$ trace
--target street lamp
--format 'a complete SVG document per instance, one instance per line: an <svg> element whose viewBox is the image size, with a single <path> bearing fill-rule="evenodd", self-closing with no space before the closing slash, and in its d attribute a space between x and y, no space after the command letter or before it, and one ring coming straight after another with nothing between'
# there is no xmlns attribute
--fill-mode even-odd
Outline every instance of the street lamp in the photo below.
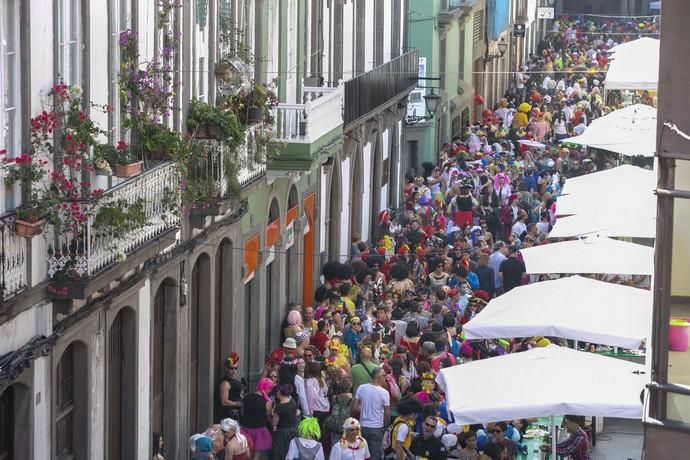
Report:
<svg viewBox="0 0 690 460"><path fill-rule="evenodd" d="M489 54L488 47L487 48L486 55L484 58L484 63L486 64L492 60L498 58L502 58L505 54L509 45L505 40L506 39L502 37L500 41L497 45L499 53L497 54Z"/></svg>
<svg viewBox="0 0 690 460"><path fill-rule="evenodd" d="M438 108L439 103L441 98L439 95L434 92L434 88L431 88L431 93L424 95L425 104L427 109L428 115L427 119L433 119Z"/></svg>

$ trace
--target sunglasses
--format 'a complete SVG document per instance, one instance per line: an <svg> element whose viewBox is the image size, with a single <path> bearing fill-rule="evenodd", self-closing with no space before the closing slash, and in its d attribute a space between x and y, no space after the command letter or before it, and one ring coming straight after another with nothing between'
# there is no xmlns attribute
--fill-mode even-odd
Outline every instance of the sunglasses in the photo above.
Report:
<svg viewBox="0 0 690 460"><path fill-rule="evenodd" d="M360 431L360 428L358 427L354 427L356 428L350 428L346 430L352 432L356 432Z"/></svg>
<svg viewBox="0 0 690 460"><path fill-rule="evenodd" d="M495 429L491 431L496 434L501 434L503 431L500 429Z"/></svg>
<svg viewBox="0 0 690 460"><path fill-rule="evenodd" d="M433 424L425 423L425 426L429 428L436 429L437 425Z"/></svg>
<svg viewBox="0 0 690 460"><path fill-rule="evenodd" d="M232 370L236 370L239 368L237 367L228 367L228 369Z"/></svg>

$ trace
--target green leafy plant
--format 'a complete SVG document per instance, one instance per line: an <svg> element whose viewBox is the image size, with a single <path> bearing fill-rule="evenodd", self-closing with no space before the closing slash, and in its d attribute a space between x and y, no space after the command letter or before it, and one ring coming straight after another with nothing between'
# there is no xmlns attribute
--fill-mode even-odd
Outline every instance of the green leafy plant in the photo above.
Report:
<svg viewBox="0 0 690 460"><path fill-rule="evenodd" d="M138 198L135 202L131 203L124 199L106 199L101 202L95 214L92 227L92 231L97 235L111 235L117 237L122 237L126 235L130 232L144 227L147 223L145 208L145 202L142 198Z"/></svg>
<svg viewBox="0 0 690 460"><path fill-rule="evenodd" d="M231 111L202 102L194 99L190 104L187 121L187 127L191 134L196 137L201 137L202 131L210 137L223 143L229 147L236 148L244 141L245 131L243 126L239 123L235 114Z"/></svg>

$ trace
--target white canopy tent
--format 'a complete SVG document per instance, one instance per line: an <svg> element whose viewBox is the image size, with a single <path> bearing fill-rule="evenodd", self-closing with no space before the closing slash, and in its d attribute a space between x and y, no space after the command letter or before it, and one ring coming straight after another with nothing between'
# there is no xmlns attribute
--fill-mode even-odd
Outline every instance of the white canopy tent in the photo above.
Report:
<svg viewBox="0 0 690 460"><path fill-rule="evenodd" d="M652 306L652 291L576 276L535 283L518 287L501 296L494 299L478 314L462 327L467 339L488 339L543 336L556 337L579 341L616 346L628 349L639 349L650 333Z"/></svg>
<svg viewBox="0 0 690 460"><path fill-rule="evenodd" d="M622 360L551 345L524 352L495 357L442 369L436 380L445 393L449 410L458 424L472 424L532 417L565 415L602 416L638 419L642 417L643 408L640 395L649 379L645 374L644 366ZM506 386L505 378L495 376L510 376L511 385Z"/></svg>
<svg viewBox="0 0 690 460"><path fill-rule="evenodd" d="M657 112L656 108L642 104L637 104L614 111L605 116L594 120L581 135L563 139L561 143L572 143L607 150L629 156L638 156L653 157L656 151L656 138Z"/></svg>
<svg viewBox="0 0 690 460"><path fill-rule="evenodd" d="M606 76L605 85L605 90L641 90L648 89L655 90L658 86L659 62L659 39L644 37L613 48L614 53Z"/></svg>
<svg viewBox="0 0 690 460"><path fill-rule="evenodd" d="M613 237L655 238L656 232L656 217L645 217L640 214L626 215L622 216L617 213L606 214L602 213L584 213L560 218L559 217L548 238L564 238L594 235Z"/></svg>
<svg viewBox="0 0 690 460"><path fill-rule="evenodd" d="M521 254L526 265L527 273L534 274L558 273L563 274L591 273L604 274L629 274L652 275L654 269L653 265L654 249L647 246L616 240L607 237L597 236L592 236L588 238L536 246L521 250Z"/></svg>

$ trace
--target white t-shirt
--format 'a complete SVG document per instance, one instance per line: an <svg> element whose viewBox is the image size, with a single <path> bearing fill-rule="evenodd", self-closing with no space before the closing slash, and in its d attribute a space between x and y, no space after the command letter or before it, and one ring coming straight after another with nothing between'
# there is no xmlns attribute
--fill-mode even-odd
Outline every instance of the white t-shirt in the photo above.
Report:
<svg viewBox="0 0 690 460"><path fill-rule="evenodd" d="M379 386L371 384L364 384L358 387L355 397L360 403L360 416L359 420L362 427L371 428L384 428L384 407L390 406L390 395L385 389Z"/></svg>
<svg viewBox="0 0 690 460"><path fill-rule="evenodd" d="M579 124L573 128L573 133L576 135L582 135L585 131L587 128L585 124L581 123Z"/></svg>
<svg viewBox="0 0 690 460"><path fill-rule="evenodd" d="M511 233L515 235L516 235L519 239L522 234L522 233L526 231L526 225L522 222L518 221L512 226Z"/></svg>
<svg viewBox="0 0 690 460"><path fill-rule="evenodd" d="M363 448L352 449L352 448L345 446L344 448L342 442L338 442L333 446L329 456L329 460L365 460L371 457L371 455L365 441L359 441L365 444Z"/></svg>
<svg viewBox="0 0 690 460"><path fill-rule="evenodd" d="M404 443L405 439L406 439L409 432L409 425L406 423L400 423L400 424L397 429L396 437L396 441L402 443Z"/></svg>

